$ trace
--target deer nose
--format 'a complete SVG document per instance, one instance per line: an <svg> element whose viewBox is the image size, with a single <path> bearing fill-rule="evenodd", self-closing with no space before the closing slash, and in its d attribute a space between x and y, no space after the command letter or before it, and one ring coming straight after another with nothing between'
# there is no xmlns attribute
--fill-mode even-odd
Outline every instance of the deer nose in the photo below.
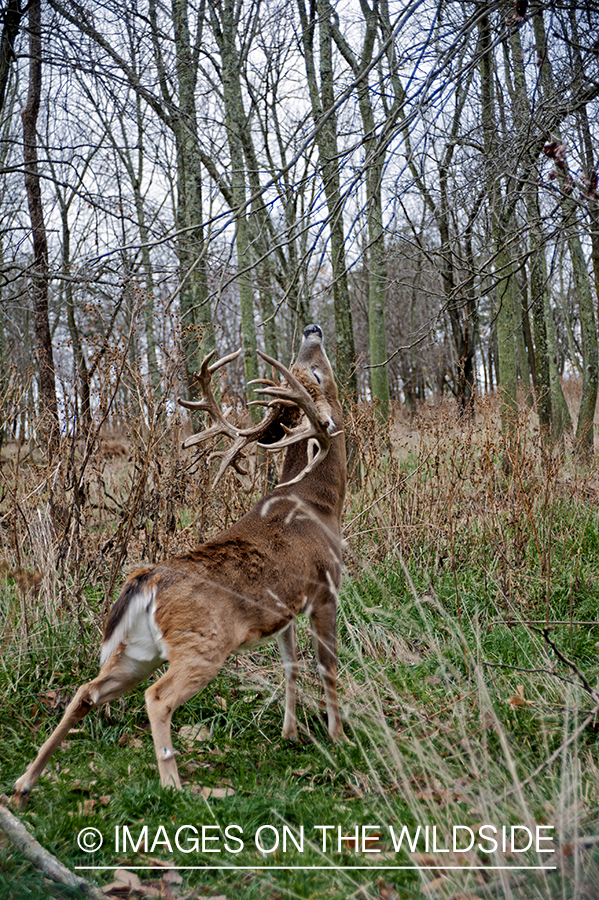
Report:
<svg viewBox="0 0 599 900"><path fill-rule="evenodd" d="M323 334L320 326L315 324L311 324L304 329L303 336L305 340L310 336L316 334L322 341Z"/></svg>

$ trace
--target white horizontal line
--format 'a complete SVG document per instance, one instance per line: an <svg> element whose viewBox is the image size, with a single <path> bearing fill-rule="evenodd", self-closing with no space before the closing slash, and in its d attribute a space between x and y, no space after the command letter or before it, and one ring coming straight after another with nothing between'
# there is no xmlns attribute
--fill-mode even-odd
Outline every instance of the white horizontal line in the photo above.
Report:
<svg viewBox="0 0 599 900"><path fill-rule="evenodd" d="M415 865L393 866L381 866L374 864L363 866L316 866L312 865L300 866L274 866L264 865L242 866L132 866L121 863L110 866L75 866L75 870L112 870L119 869L152 871L156 872L170 870L232 871L251 870L257 871L268 870L319 870L342 871L367 870L415 870L422 871L455 870L465 871L480 870L484 871L499 870L517 871L528 870L555 870L558 866L468 866L441 864L437 866L419 866Z"/></svg>

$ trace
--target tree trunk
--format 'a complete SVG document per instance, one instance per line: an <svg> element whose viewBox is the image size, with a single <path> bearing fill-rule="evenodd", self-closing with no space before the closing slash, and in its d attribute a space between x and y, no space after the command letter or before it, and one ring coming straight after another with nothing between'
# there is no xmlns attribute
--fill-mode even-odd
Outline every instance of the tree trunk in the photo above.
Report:
<svg viewBox="0 0 599 900"><path fill-rule="evenodd" d="M514 331L522 325L515 317L515 283L507 228L505 202L501 192L501 172L497 171L495 160L497 156L497 128L494 89L494 62L489 19L486 15L480 19L479 32L482 124L485 149L487 177L487 193L495 260L494 268L497 285L497 314L496 327L498 354L497 370L501 399L501 411L502 429L508 438L513 435L514 424L517 408L517 376Z"/></svg>
<svg viewBox="0 0 599 900"><path fill-rule="evenodd" d="M239 113L238 120L241 124L240 138L247 170L248 185L252 197L251 210L251 221L247 224L251 229L252 241L257 259L256 273L264 339L264 346L267 354L274 358L279 357L275 316L276 310L273 297L274 271L274 264L270 239L272 226L262 195L262 188L259 175L260 169L251 132L245 113L240 78L232 78L232 88L238 92L234 102ZM241 64L235 47L235 54L237 58L237 65Z"/></svg>
<svg viewBox="0 0 599 900"><path fill-rule="evenodd" d="M599 179L594 156L594 150L587 110L584 106L579 113L579 119L585 153L585 171L584 176L588 188L587 195L587 205L591 227L590 231L592 254L592 261L597 301L599 302L599 206L598 183Z"/></svg>
<svg viewBox="0 0 599 900"><path fill-rule="evenodd" d="M595 293L599 302L599 208L598 179L592 135L586 106L582 105L578 113L578 119L584 154L584 177L587 189L586 194L587 207L590 221L591 253L595 284ZM569 9L569 15L572 31L572 49L574 56L577 78L581 78L584 73L584 65L580 47L576 10L572 4Z"/></svg>
<svg viewBox="0 0 599 900"><path fill-rule="evenodd" d="M368 190L369 267L369 300L368 304L369 318L368 324L369 330L370 369L370 377L371 393L376 415L382 423L387 423L389 416L389 404L390 398L388 369L385 363L387 358L385 313L387 273L386 256L382 215L382 203L379 165L373 165L369 171L367 180Z"/></svg>
<svg viewBox="0 0 599 900"><path fill-rule="evenodd" d="M26 105L22 112L24 147L25 181L33 238L34 259L32 269L31 286L34 314L34 326L40 394L40 432L50 459L58 448L59 426L54 365L48 313L48 276L49 272L47 240L43 212L38 164L36 127L40 104L42 71L41 8L40 0L32 0L29 10L29 85Z"/></svg>
<svg viewBox="0 0 599 900"><path fill-rule="evenodd" d="M252 283L252 254L246 206L246 175L242 132L247 127L243 106L240 80L240 62L236 42L235 12L233 0L224 0L221 7L222 18L219 24L213 12L213 30L219 46L221 61L221 75L227 135L231 165L231 189L232 209L235 221L235 241L237 257L237 280L240 304L244 370L246 383L258 377L257 346L256 326L254 316L254 299ZM256 399L252 389L247 387L248 400ZM256 419L260 414L258 408L252 407L252 414Z"/></svg>
<svg viewBox="0 0 599 900"><path fill-rule="evenodd" d="M556 159L563 229L568 246L579 303L583 351L583 384L575 440L575 451L581 459L588 461L592 458L594 450L594 421L599 385L599 347L595 314L589 274L580 238L577 219L577 207L571 195L573 188L565 160L561 157ZM556 95L551 64L547 54L546 36L542 11L532 17L538 54L541 61L541 84L546 100ZM561 136L557 128L552 135L561 143Z"/></svg>
<svg viewBox="0 0 599 900"><path fill-rule="evenodd" d="M530 304L532 309L536 364L535 379L536 402L542 443L547 444L552 435L553 410L550 374L549 343L545 313L545 307L549 305L547 294L547 271L545 255L545 242L541 222L537 184L530 183L526 190L527 215L529 232L530 260ZM561 383L558 378L557 387L561 392ZM561 441L561 433L556 435Z"/></svg>
<svg viewBox="0 0 599 900"><path fill-rule="evenodd" d="M496 293L498 310L497 312L498 378L501 395L502 425L505 432L511 431L513 427L513 420L517 410L517 378L515 330L522 327L516 316L515 282L510 251L506 245L507 235L500 222L496 210L492 210L491 214L493 222L493 236L495 252L495 274L497 281Z"/></svg>
<svg viewBox="0 0 599 900"><path fill-rule="evenodd" d="M528 344L531 335L526 302L526 280L523 287L519 276L514 272L513 276L515 296L515 307L514 316L516 323L516 329L515 334L518 359L518 367L526 405L532 408L534 401L531 380L531 374L534 358L534 347Z"/></svg>
<svg viewBox="0 0 599 900"><path fill-rule="evenodd" d="M197 66L191 53L187 0L173 0L172 5L179 107L173 118L177 152L177 225L179 230L178 249L181 282L180 291L180 321L184 360L189 399L194 399L197 394L197 375L204 355L216 347L216 343L211 309L209 304L203 223L201 180L201 165L197 129L197 116L195 96ZM168 92L163 89L165 102L170 102Z"/></svg>
<svg viewBox="0 0 599 900"><path fill-rule="evenodd" d="M387 281L387 264L383 222L382 179L386 149L385 134L378 136L374 110L372 101L373 91L368 78L359 78L371 62L378 25L378 15L363 2L362 7L366 25L361 54L359 61L334 23L331 30L339 49L350 66L358 85L357 92L362 125L365 162L366 206L368 237L367 273L368 277L368 321L370 368L369 372L371 395L377 417L383 424L388 422L390 394L388 370L386 364L387 356L385 314ZM399 101L387 115L387 128L398 115ZM335 15L328 3L330 17ZM329 102L334 100L331 90Z"/></svg>
<svg viewBox="0 0 599 900"><path fill-rule="evenodd" d="M465 286L466 308L466 319L463 332L464 337L459 364L459 381L458 385L459 411L460 416L472 416L474 412L475 368L474 364L476 347L479 340L479 318L475 286L475 265L472 241L473 236L472 231L475 211L470 216L465 235L465 260L469 276Z"/></svg>
<svg viewBox="0 0 599 900"><path fill-rule="evenodd" d="M138 158L137 173L134 168L124 133L124 148L120 153L129 175L134 196L136 215L140 238L145 285L144 308L144 326L149 379L154 401L158 404L162 396L161 375L158 367L154 323L154 308L155 302L154 277L149 245L149 234L146 222L144 200L141 189L145 150L144 133L140 95L135 94L137 129L137 150Z"/></svg>
<svg viewBox="0 0 599 900"><path fill-rule="evenodd" d="M588 462L592 458L594 450L594 421L599 384L599 351L596 322L589 274L577 227L576 214L576 206L570 196L564 195L562 199L563 221L570 252L571 261L579 302L584 359L582 393L575 439L575 447L577 455Z"/></svg>
<svg viewBox="0 0 599 900"><path fill-rule="evenodd" d="M87 433L91 427L90 375L76 322L72 280L70 280L70 232L68 220L68 206L59 198L59 204L61 208L62 232L62 267L65 279L64 288L67 313L67 320L72 346L75 366L81 394L79 408L77 418L79 432L83 431Z"/></svg>
<svg viewBox="0 0 599 900"><path fill-rule="evenodd" d="M450 225L452 207L449 199L448 188L452 160L459 140L459 125L473 75L471 75L456 84L456 100L451 127L442 157L437 164L438 177L434 193L428 189L421 171L414 159L411 147L410 128L405 124L403 130L409 167L426 204L434 216L440 239L439 255L441 276L447 312L449 318L455 363L454 379L459 419L468 411L473 412L474 357L477 339L478 319L473 269L467 277L465 289L468 300L464 306L463 297L458 295L455 282L454 250ZM475 202L469 217L467 229L471 250L472 226L484 197L480 196ZM396 96L402 95L402 107L405 100L405 96L396 73L394 91Z"/></svg>
<svg viewBox="0 0 599 900"><path fill-rule="evenodd" d="M4 105L11 66L16 57L14 50L14 43L18 34L22 17L24 13L19 0L9 0L4 12L4 24L0 41L0 117L3 118Z"/></svg>
<svg viewBox="0 0 599 900"><path fill-rule="evenodd" d="M334 111L334 76L332 60L331 8L325 0L317 0L312 8L309 21L303 0L297 0L302 28L303 48L314 124L319 128L316 138L319 155L319 164L327 205L330 240L336 339L336 369L344 404L357 397L357 377L355 369L355 349L345 251L345 239L343 219L343 202L340 189L336 117ZM320 62L320 92L318 88L314 59L314 32L318 15ZM328 115L326 122L322 126L321 119Z"/></svg>
<svg viewBox="0 0 599 900"><path fill-rule="evenodd" d="M0 283L0 448L8 436L9 429L7 396L9 388L10 378L8 364L8 355L4 323L4 310L2 302L2 286ZM0 235L0 271L3 266L4 259L2 238Z"/></svg>

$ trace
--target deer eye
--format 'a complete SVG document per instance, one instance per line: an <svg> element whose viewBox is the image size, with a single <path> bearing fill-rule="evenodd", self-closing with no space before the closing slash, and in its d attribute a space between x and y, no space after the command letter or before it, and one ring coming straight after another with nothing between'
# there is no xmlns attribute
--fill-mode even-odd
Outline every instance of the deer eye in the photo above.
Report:
<svg viewBox="0 0 599 900"><path fill-rule="evenodd" d="M321 384L321 375L316 371L318 370L313 369L313 374L316 380L319 385Z"/></svg>

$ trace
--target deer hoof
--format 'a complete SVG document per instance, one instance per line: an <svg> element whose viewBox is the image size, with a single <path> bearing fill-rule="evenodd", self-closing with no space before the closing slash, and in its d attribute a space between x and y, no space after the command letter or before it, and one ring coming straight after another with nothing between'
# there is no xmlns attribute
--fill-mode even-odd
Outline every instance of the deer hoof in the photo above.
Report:
<svg viewBox="0 0 599 900"><path fill-rule="evenodd" d="M23 810L25 807L29 798L30 789L26 789L20 790L15 789L12 795L11 801L14 808L18 810Z"/></svg>

